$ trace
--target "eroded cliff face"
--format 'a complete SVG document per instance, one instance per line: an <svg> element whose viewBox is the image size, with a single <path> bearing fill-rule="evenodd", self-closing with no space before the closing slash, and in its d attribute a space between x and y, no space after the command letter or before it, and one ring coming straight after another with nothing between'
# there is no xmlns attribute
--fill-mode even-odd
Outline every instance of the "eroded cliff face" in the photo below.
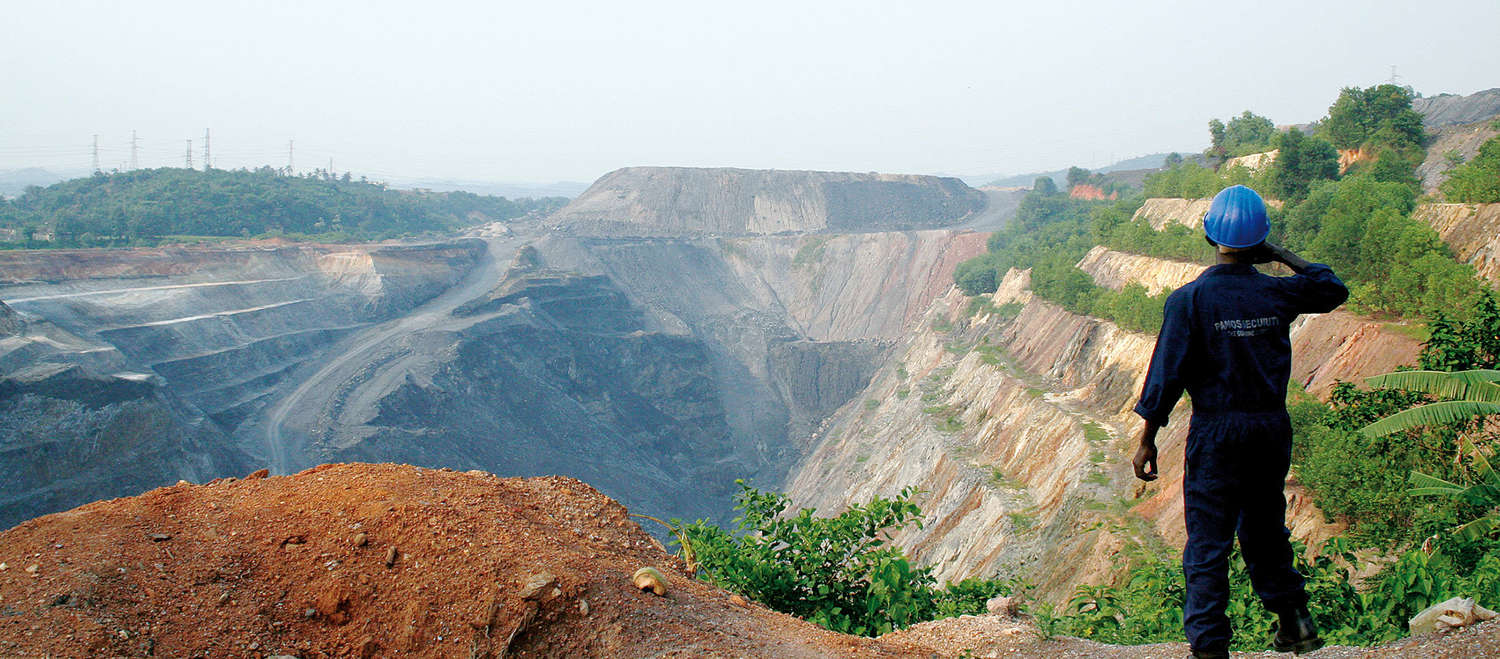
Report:
<svg viewBox="0 0 1500 659"><path fill-rule="evenodd" d="M1478 274L1494 283L1500 283L1500 204L1446 204L1419 204L1413 213L1413 218L1428 223L1453 250L1457 258L1473 265Z"/></svg>
<svg viewBox="0 0 1500 659"><path fill-rule="evenodd" d="M1196 229L1202 227L1202 219L1211 205L1212 199L1148 198L1131 220L1148 220L1154 229L1160 231L1170 224L1175 223Z"/></svg>
<svg viewBox="0 0 1500 659"><path fill-rule="evenodd" d="M1207 267L1200 264L1160 259L1111 250L1103 246L1095 246L1075 266L1089 274L1097 285L1115 290L1119 290L1129 283L1142 284L1152 296L1166 289L1176 289L1196 278Z"/></svg>
<svg viewBox="0 0 1500 659"><path fill-rule="evenodd" d="M951 225L985 209L985 195L953 178L907 175L711 168L630 167L608 173L549 220L577 234L623 236L736 235L829 231L834 233L932 228Z"/></svg>

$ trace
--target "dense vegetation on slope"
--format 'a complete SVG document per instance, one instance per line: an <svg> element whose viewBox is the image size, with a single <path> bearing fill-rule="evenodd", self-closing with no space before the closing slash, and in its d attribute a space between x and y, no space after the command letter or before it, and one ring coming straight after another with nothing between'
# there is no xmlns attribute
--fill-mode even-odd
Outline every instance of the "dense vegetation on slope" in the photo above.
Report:
<svg viewBox="0 0 1500 659"><path fill-rule="evenodd" d="M559 207L565 200L558 198L511 200L462 192L437 193L393 190L382 184L329 175L285 176L265 166L257 170L195 170L175 168L148 169L96 174L42 188L32 187L15 200L0 200L0 226L22 230L27 241L10 247L69 247L155 244L165 238L185 236L246 237L267 235L314 236L327 241L377 239L451 229L486 221L503 220ZM50 229L57 237L50 242L28 240L40 229Z"/></svg>
<svg viewBox="0 0 1500 659"><path fill-rule="evenodd" d="M1236 166L1217 171L1184 161L1146 178L1147 196L1203 198L1233 184L1245 184L1286 202L1281 210L1272 209L1273 239L1314 261L1328 263L1351 286L1351 308L1370 313L1421 319L1443 312L1465 315L1483 289L1470 266L1457 262L1432 228L1411 218L1419 188L1414 172L1420 158L1420 117L1410 110L1411 94L1400 88L1384 85L1363 90L1344 89L1312 136L1292 130L1264 139L1264 124L1248 113L1230 123L1236 130L1213 136L1223 153L1270 144L1280 150L1274 164L1255 172ZM1149 226L1127 219L1141 199L1110 203L1072 199L1038 185L1022 204L1016 220L990 239L990 252L960 266L954 279L969 295L992 291L1008 267L1031 268L1034 292L1073 311L1105 317L1138 331L1155 331L1161 304L1151 301L1157 312L1154 318L1134 310L1143 292L1102 292L1094 287L1086 274L1071 266L1094 244L1169 259L1211 262L1212 251L1195 232L1173 229L1154 235ZM1354 164L1340 177L1336 145L1378 156ZM1477 158L1468 167L1482 173L1491 159ZM1488 180L1480 173L1460 180L1481 182Z"/></svg>
<svg viewBox="0 0 1500 659"><path fill-rule="evenodd" d="M1441 190L1449 202L1480 203L1500 203L1500 136L1488 140L1480 148L1475 157L1452 171L1448 179L1441 186ZM1500 119L1495 122L1500 125Z"/></svg>
<svg viewBox="0 0 1500 659"><path fill-rule="evenodd" d="M855 505L833 517L816 516L811 508L788 516L789 499L783 494L761 492L740 482L736 501L738 533L734 534L701 520L687 525L677 525L679 545L703 571L703 579L776 609L844 633L876 636L923 621L985 612L987 599L1010 592L1010 585L994 580L970 579L938 589L930 568L912 565L900 548L887 544L889 534L913 524L921 524L922 511L910 500L916 492L908 488L893 499L876 497L864 505Z"/></svg>

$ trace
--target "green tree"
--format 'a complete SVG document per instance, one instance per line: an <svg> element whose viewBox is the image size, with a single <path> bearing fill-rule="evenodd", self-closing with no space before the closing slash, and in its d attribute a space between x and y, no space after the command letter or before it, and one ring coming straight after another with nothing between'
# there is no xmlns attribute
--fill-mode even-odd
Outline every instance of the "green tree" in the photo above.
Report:
<svg viewBox="0 0 1500 659"><path fill-rule="evenodd" d="M1338 174L1338 155L1332 145L1318 138L1305 136L1298 130L1294 128L1278 136L1276 143L1278 154L1270 173L1270 191L1273 196L1286 200L1299 200L1306 195L1311 184L1316 181L1335 178Z"/></svg>
<svg viewBox="0 0 1500 659"><path fill-rule="evenodd" d="M1411 108L1413 93L1409 90L1390 83L1363 89L1354 87L1344 88L1329 109L1329 115L1321 124L1321 132L1339 149L1355 149L1385 146L1402 152L1419 149L1424 135L1421 115Z"/></svg>
<svg viewBox="0 0 1500 659"><path fill-rule="evenodd" d="M1268 150L1276 133L1275 127L1271 120L1246 110L1241 115L1230 120L1224 130L1222 145L1230 156L1239 156Z"/></svg>

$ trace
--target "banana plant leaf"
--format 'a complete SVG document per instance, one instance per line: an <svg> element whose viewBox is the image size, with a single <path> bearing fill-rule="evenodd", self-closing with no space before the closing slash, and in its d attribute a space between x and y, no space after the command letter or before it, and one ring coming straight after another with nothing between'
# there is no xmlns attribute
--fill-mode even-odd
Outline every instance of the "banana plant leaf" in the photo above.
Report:
<svg viewBox="0 0 1500 659"><path fill-rule="evenodd" d="M1359 432L1368 437L1377 437L1417 427L1437 425L1466 421L1476 416L1495 414L1500 414L1500 402L1492 402L1468 400L1457 400L1432 403L1412 408L1378 420L1362 428Z"/></svg>
<svg viewBox="0 0 1500 659"><path fill-rule="evenodd" d="M1372 377L1366 380L1372 387L1426 392L1445 398L1500 403L1500 370L1486 369L1475 369L1464 371L1451 372L1435 371L1400 371Z"/></svg>

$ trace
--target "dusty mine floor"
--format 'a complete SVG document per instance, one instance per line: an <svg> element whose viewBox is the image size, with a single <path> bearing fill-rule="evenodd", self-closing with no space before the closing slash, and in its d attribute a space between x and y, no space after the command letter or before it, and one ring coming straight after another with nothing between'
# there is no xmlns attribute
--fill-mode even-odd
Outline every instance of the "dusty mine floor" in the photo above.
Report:
<svg viewBox="0 0 1500 659"><path fill-rule="evenodd" d="M930 623L874 640L835 634L696 581L627 515L625 508L579 481L563 478L513 479L395 465L327 465L287 477L226 479L203 485L182 484L27 521L0 536L0 656L340 657L344 656L753 657L1176 657L1186 654L1185 644L1114 648L1073 639L1041 640L1024 621L985 615ZM1311 657L1476 657L1500 651L1500 627L1489 623L1464 632L1414 639L1380 649L1329 648ZM659 567L671 586L665 597L642 592L629 579L642 565Z"/></svg>

